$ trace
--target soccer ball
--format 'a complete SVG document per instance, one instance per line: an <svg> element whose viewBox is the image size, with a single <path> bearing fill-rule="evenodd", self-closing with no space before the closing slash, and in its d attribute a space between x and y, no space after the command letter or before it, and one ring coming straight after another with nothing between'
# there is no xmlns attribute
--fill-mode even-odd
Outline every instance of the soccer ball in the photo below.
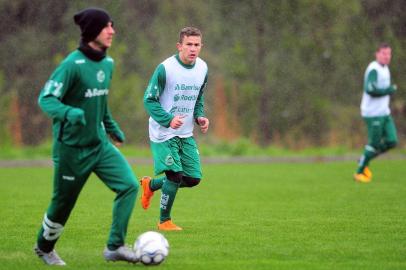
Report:
<svg viewBox="0 0 406 270"><path fill-rule="evenodd" d="M134 249L136 257L145 265L157 265L163 262L168 255L169 251L169 244L166 238L161 234L157 232L152 231L148 231L140 235L136 240L134 245Z"/></svg>

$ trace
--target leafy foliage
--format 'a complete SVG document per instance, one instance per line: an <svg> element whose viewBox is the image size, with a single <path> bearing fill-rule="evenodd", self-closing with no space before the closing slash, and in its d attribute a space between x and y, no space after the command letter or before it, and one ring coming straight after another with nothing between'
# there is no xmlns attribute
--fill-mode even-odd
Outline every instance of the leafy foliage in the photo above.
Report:
<svg viewBox="0 0 406 270"><path fill-rule="evenodd" d="M106 9L111 13L117 32L115 42L109 52L115 59L117 65L110 98L113 114L126 132L131 143L147 144L147 118L141 101L144 90L155 67L165 58L175 53L179 30L186 25L196 26L202 29L204 46L201 57L208 62L210 75L206 98L207 112L215 129L217 117L222 126L221 114L233 130L232 137L244 137L264 145L271 143L293 146L297 144L312 145L344 144L351 145L358 143L363 135L363 130L358 128L352 136L346 136L351 130L354 121L360 124L358 109L362 91L362 76L367 65L374 57L374 52L378 42L387 41L393 46L394 54L391 69L394 80L401 88L394 98L395 118L404 117L406 112L404 100L406 95L402 88L405 84L406 67L400 63L406 60L405 6L401 0L386 1L344 0L335 1L321 0L309 1L305 0L275 1L258 0L248 1L213 0L201 1L171 0L109 1L105 0L81 1L53 0L39 5L27 0L1 1L0 6L4 28L0 35L0 73L3 79L0 85L0 117L7 120L11 92L17 95L23 143L35 145L50 137L50 121L41 113L36 103L38 93L49 75L63 57L76 48L79 40L79 30L73 23L72 16L76 11L89 6L98 6ZM0 135L1 141L15 141L15 134L2 128ZM214 136L225 139L231 136L225 129L218 129ZM349 122L343 126L336 125L342 114ZM401 134L406 130L406 123L398 123ZM219 91L225 95L215 106Z"/></svg>

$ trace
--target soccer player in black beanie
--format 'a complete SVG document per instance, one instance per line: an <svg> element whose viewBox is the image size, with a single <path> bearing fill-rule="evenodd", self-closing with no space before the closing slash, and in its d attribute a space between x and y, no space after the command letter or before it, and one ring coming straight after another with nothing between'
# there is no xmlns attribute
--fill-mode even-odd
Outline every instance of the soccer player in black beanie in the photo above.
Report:
<svg viewBox="0 0 406 270"><path fill-rule="evenodd" d="M81 11L74 15L74 22L80 27L81 31L81 39L79 49L81 51L90 58L95 61L99 61L106 56L106 50L110 47L112 42L112 38L115 32L113 26L113 22L109 15L105 10L97 8L89 8ZM106 36L99 37L102 31L107 31Z"/></svg>
<svg viewBox="0 0 406 270"><path fill-rule="evenodd" d="M53 121L53 135L54 187L51 201L45 214L39 231L35 248L35 252L47 265L65 265L64 261L59 257L54 248L64 229L66 223L80 193L87 180L92 173L96 174L100 180L116 194L113 206L113 219L107 244L103 252L104 258L108 261L125 261L133 263L138 261L133 250L125 246L125 239L130 218L139 188L139 184L128 162L117 148L112 145L120 146L125 140L124 134L117 123L113 118L108 107L108 99L110 84L114 67L114 62L112 58L106 55L106 51L111 45L115 33L111 18L105 10L90 8L79 12L74 17L75 23L80 26L82 34L80 47L68 55L55 70L41 91L38 101L40 107ZM91 212L93 205L89 205L88 211Z"/></svg>
<svg viewBox="0 0 406 270"><path fill-rule="evenodd" d="M96 8L89 8L81 11L74 15L74 19L75 23L79 26L82 32L81 36L82 36L83 41L87 43L96 39L96 38L104 27L110 22L112 21L109 15L105 10Z"/></svg>

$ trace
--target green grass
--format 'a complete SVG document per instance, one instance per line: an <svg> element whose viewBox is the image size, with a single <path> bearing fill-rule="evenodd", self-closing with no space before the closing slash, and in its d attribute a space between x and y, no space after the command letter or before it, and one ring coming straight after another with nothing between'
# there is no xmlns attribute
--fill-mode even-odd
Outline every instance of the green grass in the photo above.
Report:
<svg viewBox="0 0 406 270"><path fill-rule="evenodd" d="M378 160L373 163L374 179L370 184L359 184L352 181L351 176L355 164L345 162L331 163L297 164L204 165L204 179L200 186L193 189L182 189L178 194L173 213L174 221L185 228L182 232L164 233L170 243L170 254L159 269L322 269L406 269L406 193L404 161L388 161ZM52 168L0 168L1 189L0 194L1 215L0 226L0 269L50 269L33 255L32 249L41 220L50 198ZM105 263L101 255L107 237L111 214L111 207L114 196L96 177L91 177L86 185L58 243L57 250L68 264L67 269L145 269L142 265L132 265L124 263ZM143 211L138 201L129 226L128 239L129 244L142 232L154 229L158 218L158 196L154 196L151 210ZM136 166L134 170L138 176L150 173L153 169L149 166Z"/></svg>
<svg viewBox="0 0 406 270"><path fill-rule="evenodd" d="M271 145L264 147L258 145L248 140L243 138L233 141L212 140L204 138L198 138L199 150L202 156L207 157L222 157L245 156L263 156L286 157L331 156L360 155L362 151L362 146L356 149L352 149L348 147L340 145L335 146L313 147L307 147L299 149L290 149L286 147ZM13 160L48 159L52 151L52 143L49 141L36 146L29 146L17 147L13 145L0 145L0 160ZM127 157L134 157L151 158L151 152L148 145L138 145L124 144L120 149L123 154ZM389 154L406 155L406 147L401 145L391 151Z"/></svg>

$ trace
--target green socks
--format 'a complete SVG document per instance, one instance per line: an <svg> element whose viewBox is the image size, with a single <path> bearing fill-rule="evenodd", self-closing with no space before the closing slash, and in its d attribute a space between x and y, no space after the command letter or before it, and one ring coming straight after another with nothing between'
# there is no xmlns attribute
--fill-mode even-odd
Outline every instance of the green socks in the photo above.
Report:
<svg viewBox="0 0 406 270"><path fill-rule="evenodd" d="M166 177L164 176L160 178L155 178L151 180L149 185L152 191L155 191L161 189L163 185L164 181L165 179L166 181Z"/></svg>
<svg viewBox="0 0 406 270"><path fill-rule="evenodd" d="M160 203L160 221L163 222L171 219L170 214L177 191L179 187L179 183L178 183L165 179L165 181L163 181L161 198Z"/></svg>
<svg viewBox="0 0 406 270"><path fill-rule="evenodd" d="M368 165L370 161L371 160L378 155L377 151L373 148L367 145L365 149L364 153L360 160L358 170L357 168L357 173L362 173L364 170L367 165L368 167Z"/></svg>

